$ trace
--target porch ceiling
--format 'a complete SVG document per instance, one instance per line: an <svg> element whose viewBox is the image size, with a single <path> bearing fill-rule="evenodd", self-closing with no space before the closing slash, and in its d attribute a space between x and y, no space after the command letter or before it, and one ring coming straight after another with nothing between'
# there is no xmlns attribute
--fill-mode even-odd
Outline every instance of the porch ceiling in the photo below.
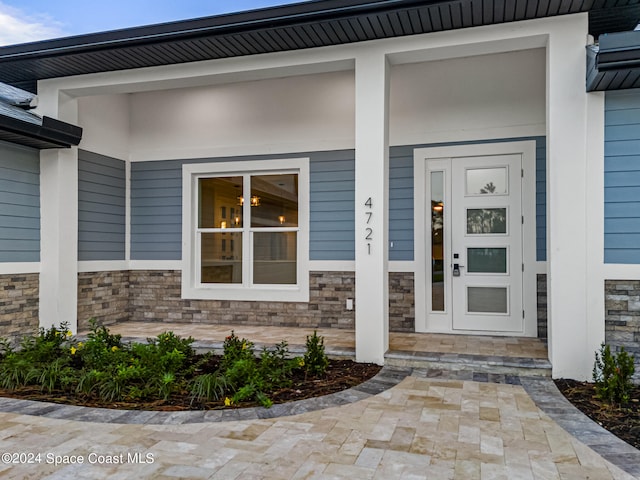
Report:
<svg viewBox="0 0 640 480"><path fill-rule="evenodd" d="M0 81L34 92L37 80L49 78L172 64L317 47L510 22L589 11L589 31L594 36L607 32L632 30L640 18L640 0L316 0L290 5L217 16L9 46L0 48Z"/></svg>

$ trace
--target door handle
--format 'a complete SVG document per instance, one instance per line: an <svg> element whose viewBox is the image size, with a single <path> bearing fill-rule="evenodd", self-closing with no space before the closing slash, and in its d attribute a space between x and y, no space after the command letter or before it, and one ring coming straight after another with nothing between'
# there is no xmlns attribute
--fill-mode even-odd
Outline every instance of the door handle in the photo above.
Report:
<svg viewBox="0 0 640 480"><path fill-rule="evenodd" d="M458 263L454 263L453 265L453 269L452 273L454 277L456 277L460 276L460 269L465 267L463 266L465 265L461 265Z"/></svg>

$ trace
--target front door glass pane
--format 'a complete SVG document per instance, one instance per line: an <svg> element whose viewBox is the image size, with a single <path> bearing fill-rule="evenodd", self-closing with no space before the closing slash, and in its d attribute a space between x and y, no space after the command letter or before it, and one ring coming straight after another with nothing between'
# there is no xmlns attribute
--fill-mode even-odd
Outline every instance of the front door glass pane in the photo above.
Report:
<svg viewBox="0 0 640 480"><path fill-rule="evenodd" d="M467 234L507 234L507 208L482 208L480 209L466 209L467 221Z"/></svg>
<svg viewBox="0 0 640 480"><path fill-rule="evenodd" d="M469 273L507 273L507 248L467 248L467 269Z"/></svg>
<svg viewBox="0 0 640 480"><path fill-rule="evenodd" d="M467 287L467 313L500 313L504 314L508 313L508 289L505 287Z"/></svg>
<svg viewBox="0 0 640 480"><path fill-rule="evenodd" d="M440 171L431 172L431 250L432 266L431 270L432 276L432 311L444 311L444 213L444 172Z"/></svg>
<svg viewBox="0 0 640 480"><path fill-rule="evenodd" d="M495 168L466 169L466 193L469 195L503 195L507 193L507 167L499 167Z"/></svg>

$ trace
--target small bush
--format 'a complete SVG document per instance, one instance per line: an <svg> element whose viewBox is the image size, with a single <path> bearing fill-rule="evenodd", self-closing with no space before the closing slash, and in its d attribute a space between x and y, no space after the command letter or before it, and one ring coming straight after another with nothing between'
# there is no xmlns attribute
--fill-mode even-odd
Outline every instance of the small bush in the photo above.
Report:
<svg viewBox="0 0 640 480"><path fill-rule="evenodd" d="M635 371L634 362L634 357L628 354L622 346L616 355L612 355L609 346L603 343L599 352L594 353L596 357L593 370L593 379L595 383L595 387L598 397L611 404L615 404L628 403L630 394L633 387L631 379Z"/></svg>
<svg viewBox="0 0 640 480"><path fill-rule="evenodd" d="M232 330L231 334L225 338L223 346L223 355L220 364L220 369L224 371L233 367L233 366L237 361L245 359L254 359L254 351L253 353L254 344L251 342L243 338L241 339L235 335L234 331Z"/></svg>
<svg viewBox="0 0 640 480"><path fill-rule="evenodd" d="M328 365L328 359L325 353L324 341L324 337L319 337L315 330L312 335L306 337L306 352L304 355L304 366L306 373L315 376L323 376L326 372Z"/></svg>
<svg viewBox="0 0 640 480"><path fill-rule="evenodd" d="M223 397L224 393L228 386L226 378L218 373L208 373L199 375L194 379L191 388L192 404L194 400L219 400Z"/></svg>

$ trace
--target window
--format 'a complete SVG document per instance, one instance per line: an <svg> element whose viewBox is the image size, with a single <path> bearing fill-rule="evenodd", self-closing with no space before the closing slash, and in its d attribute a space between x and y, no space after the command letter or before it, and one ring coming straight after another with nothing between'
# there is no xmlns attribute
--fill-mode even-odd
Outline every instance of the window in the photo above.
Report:
<svg viewBox="0 0 640 480"><path fill-rule="evenodd" d="M308 203L309 159L250 161L183 165L183 178L183 298L251 300L308 301Z"/></svg>

